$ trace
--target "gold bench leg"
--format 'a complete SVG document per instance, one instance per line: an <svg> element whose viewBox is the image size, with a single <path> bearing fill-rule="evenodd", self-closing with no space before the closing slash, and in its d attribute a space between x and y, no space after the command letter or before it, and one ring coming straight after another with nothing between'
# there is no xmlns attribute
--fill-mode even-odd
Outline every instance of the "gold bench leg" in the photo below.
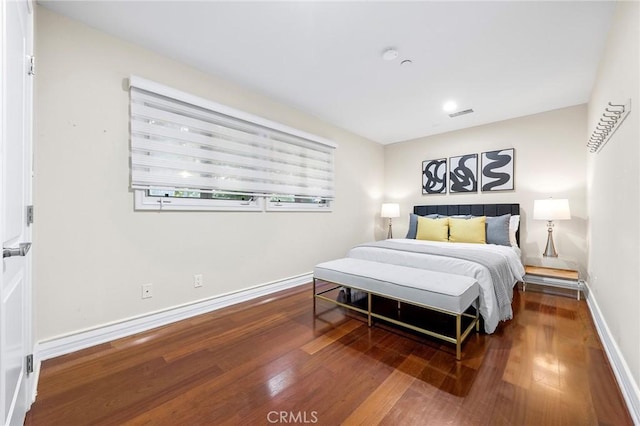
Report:
<svg viewBox="0 0 640 426"><path fill-rule="evenodd" d="M313 312L314 318L316 315L316 279L314 276L313 281L313 289L312 287L313 295Z"/></svg>
<svg viewBox="0 0 640 426"><path fill-rule="evenodd" d="M372 318L371 314L372 310L372 298L371 293L367 293L368 295L368 326L371 327L372 323Z"/></svg>
<svg viewBox="0 0 640 426"><path fill-rule="evenodd" d="M457 316L456 314L456 359L459 360L461 359L461 319L462 315L458 314Z"/></svg>

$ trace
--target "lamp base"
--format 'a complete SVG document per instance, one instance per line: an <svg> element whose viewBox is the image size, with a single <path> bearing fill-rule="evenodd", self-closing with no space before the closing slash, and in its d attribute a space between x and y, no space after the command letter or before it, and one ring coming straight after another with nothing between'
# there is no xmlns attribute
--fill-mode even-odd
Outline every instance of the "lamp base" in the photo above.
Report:
<svg viewBox="0 0 640 426"><path fill-rule="evenodd" d="M544 257L550 257L557 258L558 254L555 248L552 230L553 232L553 224L550 220L548 223L548 237L547 241L546 248L543 254Z"/></svg>
<svg viewBox="0 0 640 426"><path fill-rule="evenodd" d="M391 239L393 238L392 233L392 220L393 219L389 218L389 225L387 239Z"/></svg>

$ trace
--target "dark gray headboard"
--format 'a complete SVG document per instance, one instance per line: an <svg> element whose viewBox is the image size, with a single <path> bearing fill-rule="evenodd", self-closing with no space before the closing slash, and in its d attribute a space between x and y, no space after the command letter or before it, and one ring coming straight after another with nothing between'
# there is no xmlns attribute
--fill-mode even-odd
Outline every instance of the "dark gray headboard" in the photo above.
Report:
<svg viewBox="0 0 640 426"><path fill-rule="evenodd" d="M438 214L447 216L458 215L489 216L500 216L505 214L520 215L520 209L519 204L460 204L458 205L426 205L414 206L413 210L414 214L421 216L425 216L429 214ZM519 229L516 233L516 239L520 244Z"/></svg>

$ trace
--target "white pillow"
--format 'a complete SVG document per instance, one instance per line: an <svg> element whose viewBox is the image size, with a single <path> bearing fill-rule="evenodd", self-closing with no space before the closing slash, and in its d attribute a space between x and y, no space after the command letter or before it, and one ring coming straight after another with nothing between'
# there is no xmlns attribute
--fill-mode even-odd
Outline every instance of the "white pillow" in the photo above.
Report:
<svg viewBox="0 0 640 426"><path fill-rule="evenodd" d="M509 236L510 242L513 247L518 247L518 243L516 237L516 233L519 227L520 217L519 215L513 215L510 217L509 228Z"/></svg>

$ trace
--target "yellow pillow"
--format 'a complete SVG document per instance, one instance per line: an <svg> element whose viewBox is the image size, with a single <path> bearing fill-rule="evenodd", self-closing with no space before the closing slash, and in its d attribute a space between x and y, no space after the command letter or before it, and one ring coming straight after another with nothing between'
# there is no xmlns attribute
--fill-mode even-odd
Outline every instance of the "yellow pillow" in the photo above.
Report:
<svg viewBox="0 0 640 426"><path fill-rule="evenodd" d="M449 218L449 241L454 242L473 243L486 244L486 229L485 227L486 217L482 216L468 219L461 219Z"/></svg>
<svg viewBox="0 0 640 426"><path fill-rule="evenodd" d="M449 218L434 219L422 217L418 217L416 239L419 240L442 241L444 242L448 241L448 230Z"/></svg>

